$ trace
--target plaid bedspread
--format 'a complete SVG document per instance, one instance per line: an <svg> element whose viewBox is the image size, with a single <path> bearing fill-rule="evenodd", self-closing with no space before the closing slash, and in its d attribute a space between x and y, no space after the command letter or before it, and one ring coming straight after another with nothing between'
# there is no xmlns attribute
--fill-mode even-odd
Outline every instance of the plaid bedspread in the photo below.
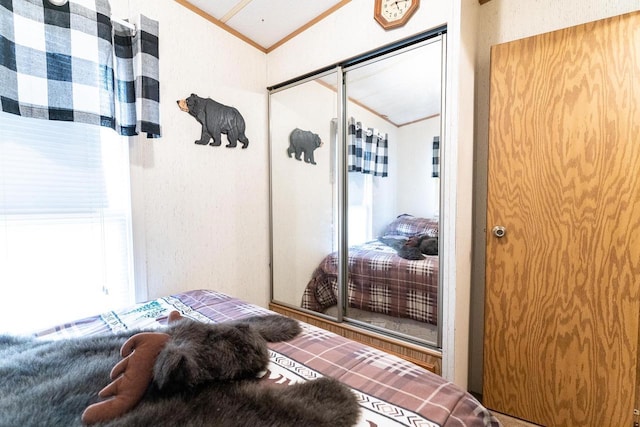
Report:
<svg viewBox="0 0 640 427"><path fill-rule="evenodd" d="M438 256L428 256L423 260L414 261L404 259L396 255L396 251L378 241L372 241L363 245L350 247L348 261L349 274L348 279L348 303L350 307L402 318L408 318L437 325L438 268ZM325 257L313 274L303 294L301 306L310 310L321 312L337 303L337 281L338 271L337 254L333 253Z"/></svg>
<svg viewBox="0 0 640 427"><path fill-rule="evenodd" d="M324 376L335 377L351 388L357 397L361 408L359 427L430 426L455 426L460 427L483 426L500 426L499 422L472 396L455 385L420 367L396 357L307 324L302 323L303 334L288 342L270 344L270 366L261 380L280 385L312 380ZM69 337L115 332L143 328L159 328L166 324L167 316L171 310L178 310L186 317L205 322L221 322L256 315L272 313L265 309L213 291L197 290L162 298L138 305L128 310L114 311L50 329L39 333L39 337L50 339L61 339Z"/></svg>

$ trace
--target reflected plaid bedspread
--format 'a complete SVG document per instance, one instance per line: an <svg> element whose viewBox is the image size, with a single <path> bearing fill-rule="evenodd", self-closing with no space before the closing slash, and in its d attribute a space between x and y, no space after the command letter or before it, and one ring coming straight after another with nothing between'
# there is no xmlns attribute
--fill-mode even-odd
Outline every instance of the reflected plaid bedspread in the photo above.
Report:
<svg viewBox="0 0 640 427"><path fill-rule="evenodd" d="M498 421L469 394L453 384L418 366L383 352L347 339L327 331L303 323L303 334L288 342L270 344L270 365L262 380L271 382L280 386L327 376L335 377L350 387L357 396L361 409L361 415L358 426L364 427L385 426L458 426L462 427L481 426L499 426ZM128 310L113 311L41 332L38 336L50 339L62 339L67 337L105 333L144 328L159 328L166 324L167 315L172 310L179 310L183 316L206 322L219 322L251 316L272 313L265 309L213 291L197 290L162 298L138 305Z"/></svg>
<svg viewBox="0 0 640 427"><path fill-rule="evenodd" d="M348 303L350 307L402 318L406 318L437 325L438 256L428 256L423 260L416 261L404 259L396 255L396 251L378 241L372 241L362 245L350 247L348 261L349 274L348 279ZM314 311L321 312L337 303L337 279L338 273L337 254L333 253L325 257L313 274L303 294L301 307Z"/></svg>

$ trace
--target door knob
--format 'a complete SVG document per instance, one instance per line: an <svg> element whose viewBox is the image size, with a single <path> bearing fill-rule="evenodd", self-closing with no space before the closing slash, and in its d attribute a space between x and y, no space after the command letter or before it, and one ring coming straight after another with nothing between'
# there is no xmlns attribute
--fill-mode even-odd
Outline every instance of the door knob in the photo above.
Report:
<svg viewBox="0 0 640 427"><path fill-rule="evenodd" d="M493 227L492 232L493 233L495 237L500 238L504 237L505 233L506 235L506 230L504 226L500 226L498 225Z"/></svg>

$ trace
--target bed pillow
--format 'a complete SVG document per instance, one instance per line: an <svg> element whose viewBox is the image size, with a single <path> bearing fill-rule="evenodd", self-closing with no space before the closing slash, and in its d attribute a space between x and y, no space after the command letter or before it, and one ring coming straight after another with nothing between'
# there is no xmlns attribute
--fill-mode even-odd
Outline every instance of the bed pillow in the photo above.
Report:
<svg viewBox="0 0 640 427"><path fill-rule="evenodd" d="M428 219L405 214L399 216L387 226L383 233L384 236L392 236L392 235L409 237L417 235L426 235L432 237L438 237L438 219Z"/></svg>

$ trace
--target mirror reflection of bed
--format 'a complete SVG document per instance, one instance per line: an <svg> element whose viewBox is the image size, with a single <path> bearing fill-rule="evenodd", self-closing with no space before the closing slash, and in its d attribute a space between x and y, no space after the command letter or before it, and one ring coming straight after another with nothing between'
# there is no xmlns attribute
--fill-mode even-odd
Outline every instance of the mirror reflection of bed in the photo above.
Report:
<svg viewBox="0 0 640 427"><path fill-rule="evenodd" d="M441 340L439 329L439 242L435 242L436 253L422 254L420 259L406 259L398 255L397 245L415 237L439 238L440 184L439 160L441 127L443 39L437 36L337 69L332 69L270 89L269 105L270 129L272 260L272 302L293 310L319 314L326 318L439 348ZM289 135L296 127L317 134L324 143L314 151L315 165L288 156ZM344 304L338 295L338 249L348 247L349 260ZM342 137L339 124L342 117L344 121Z"/></svg>
<svg viewBox="0 0 640 427"><path fill-rule="evenodd" d="M437 342L438 264L437 244L438 230L438 219L429 219L403 214L389 224L375 240L369 240L349 247L347 306L348 317L375 327L387 329L432 343ZM301 307L337 317L339 308L337 304L338 268L337 253L332 253L323 259L312 275L303 295ZM436 243L435 254L432 246L427 244ZM420 243L427 248L420 248Z"/></svg>

